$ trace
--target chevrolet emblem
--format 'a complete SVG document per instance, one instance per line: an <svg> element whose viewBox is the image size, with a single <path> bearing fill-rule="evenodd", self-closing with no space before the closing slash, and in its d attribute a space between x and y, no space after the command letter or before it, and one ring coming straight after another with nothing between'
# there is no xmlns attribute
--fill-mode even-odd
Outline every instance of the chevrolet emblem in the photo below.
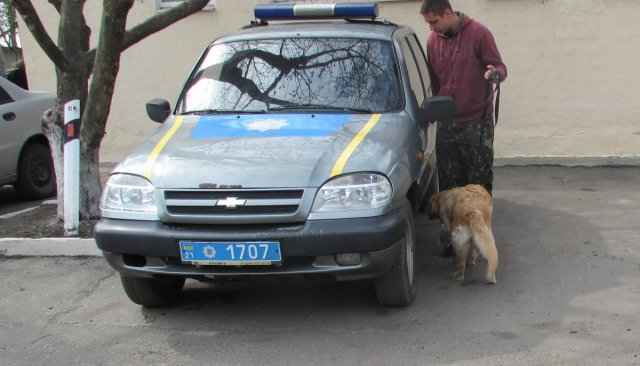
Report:
<svg viewBox="0 0 640 366"><path fill-rule="evenodd" d="M237 206L242 206L245 204L246 200L239 200L235 197L227 197L227 198L223 200L219 200L216 205L219 206L224 206L229 209L237 208Z"/></svg>

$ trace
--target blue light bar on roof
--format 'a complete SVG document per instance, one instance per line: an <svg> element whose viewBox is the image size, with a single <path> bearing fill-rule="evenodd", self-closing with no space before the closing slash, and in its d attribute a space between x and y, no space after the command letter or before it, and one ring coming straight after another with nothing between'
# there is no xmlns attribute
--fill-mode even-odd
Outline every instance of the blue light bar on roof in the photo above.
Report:
<svg viewBox="0 0 640 366"><path fill-rule="evenodd" d="M378 15L378 5L375 1L368 3L347 3L325 4L285 4L257 5L254 10L254 14L257 19L270 20L318 19L375 19Z"/></svg>

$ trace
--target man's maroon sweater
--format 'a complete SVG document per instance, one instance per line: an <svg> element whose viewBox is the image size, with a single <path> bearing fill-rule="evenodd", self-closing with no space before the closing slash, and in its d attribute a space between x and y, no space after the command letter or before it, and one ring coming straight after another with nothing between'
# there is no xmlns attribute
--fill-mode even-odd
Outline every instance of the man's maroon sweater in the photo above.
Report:
<svg viewBox="0 0 640 366"><path fill-rule="evenodd" d="M491 32L483 25L475 21L462 13L457 13L462 19L458 32L448 35L432 32L427 41L427 51L428 65L432 86L433 95L442 96L452 96L455 100L458 113L453 119L454 122L464 122L476 120L482 117L486 90L486 81L484 77L488 65L493 65L499 74L500 83L507 78L507 69L502 60ZM493 113L493 97L487 108L487 113Z"/></svg>

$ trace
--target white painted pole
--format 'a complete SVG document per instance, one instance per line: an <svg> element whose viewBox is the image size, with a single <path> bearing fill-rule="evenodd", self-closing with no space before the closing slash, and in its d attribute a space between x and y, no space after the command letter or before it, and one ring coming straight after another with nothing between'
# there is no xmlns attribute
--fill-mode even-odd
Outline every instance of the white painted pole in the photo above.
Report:
<svg viewBox="0 0 640 366"><path fill-rule="evenodd" d="M65 138L64 151L64 197L63 201L64 231L65 236L77 236L79 225L79 208L80 148L79 132L80 128L80 100L76 99L66 103L64 109L64 134Z"/></svg>

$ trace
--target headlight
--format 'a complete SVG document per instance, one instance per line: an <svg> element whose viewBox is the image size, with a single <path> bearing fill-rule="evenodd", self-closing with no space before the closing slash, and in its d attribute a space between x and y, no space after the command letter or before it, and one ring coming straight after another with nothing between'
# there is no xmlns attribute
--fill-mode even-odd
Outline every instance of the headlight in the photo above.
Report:
<svg viewBox="0 0 640 366"><path fill-rule="evenodd" d="M382 207L390 202L393 190L390 181L384 176L379 174L369 173L357 173L339 177L327 183L319 189L313 205L312 212L353 211L370 209Z"/></svg>
<svg viewBox="0 0 640 366"><path fill-rule="evenodd" d="M157 208L155 196L155 190L152 184L144 178L138 176L122 174L117 174L111 176L108 180L103 191L101 202L104 217L109 217L112 215L105 215L105 210L135 213L152 214L157 217Z"/></svg>

